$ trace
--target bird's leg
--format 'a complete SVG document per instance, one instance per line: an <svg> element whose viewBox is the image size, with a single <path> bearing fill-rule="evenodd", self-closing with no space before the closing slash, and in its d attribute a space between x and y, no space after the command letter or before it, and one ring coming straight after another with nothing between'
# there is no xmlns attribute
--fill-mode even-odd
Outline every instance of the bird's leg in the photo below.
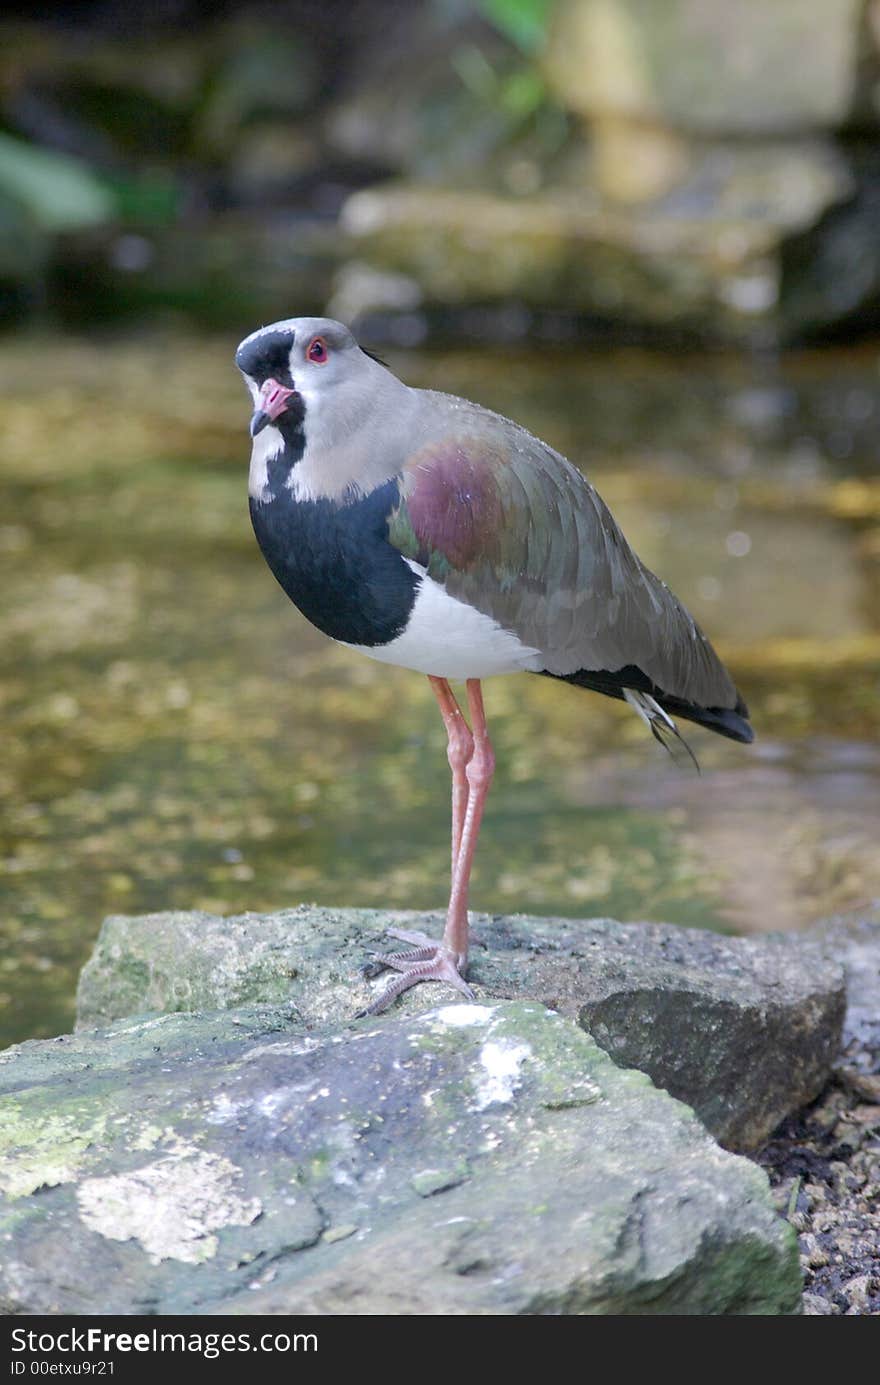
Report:
<svg viewBox="0 0 880 1385"><path fill-rule="evenodd" d="M468 802L469 790L466 767L474 752L474 740L461 708L447 679L428 675L428 680L437 701L447 733L447 757L452 776L451 844L451 881L454 879ZM405 973L413 964L433 958L438 946L437 942L421 932L391 928L387 930L388 936L412 945L412 950L377 955L363 970L369 977L385 969L394 969Z"/></svg>
<svg viewBox="0 0 880 1385"><path fill-rule="evenodd" d="M413 951L386 954L375 959L375 966L396 969L400 974L362 1014L380 1013L405 990L423 981L446 981L469 997L473 996L462 975L467 963L469 926L467 909L470 872L486 799L494 770L494 756L488 735L479 680L468 680L467 690L472 726L471 732L446 680L430 678L447 729L449 761L453 777L452 871L451 893L443 937L439 944L420 933L391 929L390 935L415 945Z"/></svg>
<svg viewBox="0 0 880 1385"><path fill-rule="evenodd" d="M474 740L460 707L446 679L429 676L429 681L438 703L447 733L447 757L452 775L452 815L451 870L454 877L462 836L469 794L469 786L466 774L466 767L474 752Z"/></svg>
<svg viewBox="0 0 880 1385"><path fill-rule="evenodd" d="M466 683L474 748L465 770L468 786L467 805L458 854L455 860L447 919L441 946L456 958L458 966L463 969L467 964L469 931L468 916L468 899L470 874L486 801L494 773L495 759L487 729L480 680L472 679Z"/></svg>

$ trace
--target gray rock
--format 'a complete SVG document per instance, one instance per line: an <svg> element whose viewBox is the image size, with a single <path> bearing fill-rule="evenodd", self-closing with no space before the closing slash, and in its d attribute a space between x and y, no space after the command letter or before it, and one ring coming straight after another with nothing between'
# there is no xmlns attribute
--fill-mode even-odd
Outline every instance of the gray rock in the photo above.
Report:
<svg viewBox="0 0 880 1385"><path fill-rule="evenodd" d="M817 222L789 240L783 258L780 297L786 321L803 333L819 332L829 324L856 322L863 311L870 321L880 299L880 243L876 234L880 211L880 161L872 149L871 158L854 160L858 175L856 195L831 208Z"/></svg>
<svg viewBox="0 0 880 1385"><path fill-rule="evenodd" d="M845 963L848 997L841 1060L817 1101L778 1129L758 1158L771 1177L775 1204L798 1231L804 1284L803 1312L812 1315L876 1315L880 1312L880 1242L878 1238L877 1189L880 1184L880 1146L877 1139L880 1116L880 910L875 907L838 916L817 926L822 945Z"/></svg>
<svg viewBox="0 0 880 1385"><path fill-rule="evenodd" d="M550 83L570 108L591 116L614 114L646 122L659 121L699 133L769 134L837 126L847 119L855 100L864 0L740 0L735 6L720 0L561 0L554 7L545 67Z"/></svg>
<svg viewBox="0 0 880 1385"><path fill-rule="evenodd" d="M470 978L479 996L535 999L578 1021L623 1066L639 1068L673 1095L693 1106L712 1134L730 1149L756 1148L785 1116L819 1092L839 1051L844 996L842 968L827 958L820 942L799 936L736 938L654 924L621 924L611 921L476 916ZM312 1027L345 1021L366 1004L385 982L366 983L357 970L389 925L404 923L439 935L441 920L431 916L305 907L273 914L223 918L193 912L107 919L79 987L79 1023L90 1026L135 1013L208 1009L288 1000L303 1024ZM399 1002L412 1014L437 1004L437 988L423 985Z"/></svg>
<svg viewBox="0 0 880 1385"><path fill-rule="evenodd" d="M793 1313L800 1307L800 1277L794 1236L772 1209L765 1175L754 1164L719 1149L690 1111L657 1089L641 1074L620 1069L572 1022L533 1003L454 1004L306 1035L287 1006L122 1021L108 1030L23 1045L0 1055L0 1230L5 1242L0 1288L4 1310L14 1313L478 1314Z"/></svg>
<svg viewBox="0 0 880 1385"><path fill-rule="evenodd" d="M803 1311L804 1315L828 1315L833 1313L833 1309L829 1300L817 1294L804 1294L803 1301Z"/></svg>
<svg viewBox="0 0 880 1385"><path fill-rule="evenodd" d="M875 904L872 908L830 918L818 926L817 934L826 951L844 966L846 982L846 1011L843 1030L843 1047L855 1053L859 1068L876 1071L877 1057L880 1053L880 904Z"/></svg>
<svg viewBox="0 0 880 1385"><path fill-rule="evenodd" d="M629 140L629 158L601 157L601 141L583 184L548 186L537 195L509 196L490 191L399 183L359 191L344 204L341 222L351 256L381 272L404 277L416 283L426 311L517 304L536 312L555 309L593 321L647 325L708 338L751 342L758 332L781 338L844 319L876 298L877 278L873 261L843 291L838 283L842 251L855 240L870 245L872 200L853 196L855 184L848 162L828 140L807 139L731 149L721 145L689 153L664 194L635 207L638 160ZM847 214L843 231L837 218Z"/></svg>

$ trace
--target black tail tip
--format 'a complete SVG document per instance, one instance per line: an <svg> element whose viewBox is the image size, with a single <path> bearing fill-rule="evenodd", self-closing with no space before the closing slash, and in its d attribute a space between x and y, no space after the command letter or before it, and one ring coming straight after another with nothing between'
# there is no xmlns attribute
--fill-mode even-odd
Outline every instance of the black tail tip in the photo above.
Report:
<svg viewBox="0 0 880 1385"><path fill-rule="evenodd" d="M733 712L728 714L737 733L734 737L747 744L751 744L755 738L755 734L749 720L749 709L744 699L737 690L737 701Z"/></svg>
<svg viewBox="0 0 880 1385"><path fill-rule="evenodd" d="M745 744L751 744L755 738L755 732L747 718L747 710L742 703L743 709L741 713L738 706L736 711L714 708L707 714L704 724L721 734Z"/></svg>

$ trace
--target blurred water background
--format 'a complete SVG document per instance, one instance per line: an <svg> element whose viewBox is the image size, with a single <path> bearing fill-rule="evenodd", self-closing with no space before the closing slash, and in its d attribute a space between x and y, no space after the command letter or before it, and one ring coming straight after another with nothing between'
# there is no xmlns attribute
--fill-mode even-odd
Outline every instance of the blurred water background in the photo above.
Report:
<svg viewBox="0 0 880 1385"><path fill-rule="evenodd" d="M131 14L112 4L49 7L40 22L4 24L0 39L0 784L0 1040L68 1029L76 974L106 913L182 907L230 912L316 902L441 909L448 879L448 783L443 730L425 680L337 649L303 621L272 582L250 533L246 497L248 403L230 359L238 338L264 320L327 309L353 323L407 382L459 392L516 418L584 466L643 557L692 608L731 665L752 709L759 740L748 748L688 730L704 772L673 765L624 707L535 677L493 680L486 689L499 766L474 872L477 909L656 919L738 931L793 929L880 896L880 500L879 183L876 172L878 5L839 0L727 7L718 0L509 0L208 6L169 0Z"/></svg>

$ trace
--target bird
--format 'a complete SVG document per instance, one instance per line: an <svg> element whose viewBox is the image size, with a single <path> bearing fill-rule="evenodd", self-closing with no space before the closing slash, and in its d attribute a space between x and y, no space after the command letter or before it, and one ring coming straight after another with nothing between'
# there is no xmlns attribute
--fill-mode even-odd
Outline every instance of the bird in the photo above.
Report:
<svg viewBox="0 0 880 1385"><path fill-rule="evenodd" d="M681 739L676 719L685 719L739 742L753 741L748 709L720 658L684 604L637 557L594 487L571 461L513 421L461 397L406 385L341 322L321 317L293 317L261 327L242 340L234 358L252 399L249 509L257 542L272 573L295 606L319 630L348 649L427 676L445 726L452 783L451 888L442 937L392 928L389 937L408 946L377 955L364 974L397 973L363 1014L378 1014L416 983L444 982L473 1000L466 976L469 951L468 901L471 869L495 762L483 701L484 678L527 671L625 701L667 749ZM464 683L469 721L450 683Z"/></svg>

